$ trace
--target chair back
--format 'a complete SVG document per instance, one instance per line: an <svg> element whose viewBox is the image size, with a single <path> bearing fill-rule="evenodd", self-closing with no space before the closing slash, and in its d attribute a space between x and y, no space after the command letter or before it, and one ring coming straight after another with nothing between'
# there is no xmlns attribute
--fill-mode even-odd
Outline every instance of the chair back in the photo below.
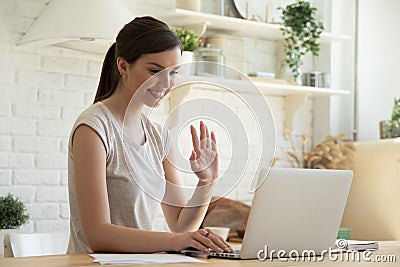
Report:
<svg viewBox="0 0 400 267"><path fill-rule="evenodd" d="M50 255L65 254L67 250L69 236L69 232L56 232L54 233L6 233L4 237L4 257L18 257L35 256Z"/></svg>
<svg viewBox="0 0 400 267"><path fill-rule="evenodd" d="M395 139L386 139L375 141L359 142L355 143L356 149L354 159L354 176L345 211L342 221L342 227L351 228L351 238L358 240L400 240L400 208L399 210L400 196L399 192L400 186L400 138Z"/></svg>

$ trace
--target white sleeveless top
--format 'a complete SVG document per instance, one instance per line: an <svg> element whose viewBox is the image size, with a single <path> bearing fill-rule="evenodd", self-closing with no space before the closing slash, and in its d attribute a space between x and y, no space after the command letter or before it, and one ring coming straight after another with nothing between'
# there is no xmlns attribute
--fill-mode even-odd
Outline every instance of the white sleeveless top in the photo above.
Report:
<svg viewBox="0 0 400 267"><path fill-rule="evenodd" d="M125 136L122 129L107 107L103 103L97 102L81 113L73 126L69 141L68 152L68 177L70 212L70 239L67 253L92 253L85 239L80 221L76 198L76 194L74 182L72 144L72 138L77 127L84 124L92 128L100 136L106 151L106 180L111 220L112 224L146 230L154 230L155 226L153 225L154 217L161 210L160 205L165 189L165 180L162 162L166 157L170 144L170 134L167 128L162 128L159 124L151 123L143 114L141 117L147 139L143 146L138 145ZM164 230L168 229L164 221Z"/></svg>

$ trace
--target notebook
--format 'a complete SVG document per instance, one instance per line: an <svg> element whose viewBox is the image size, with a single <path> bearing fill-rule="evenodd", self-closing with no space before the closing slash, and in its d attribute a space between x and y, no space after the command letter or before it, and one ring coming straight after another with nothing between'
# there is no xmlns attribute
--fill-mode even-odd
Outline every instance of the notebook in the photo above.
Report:
<svg viewBox="0 0 400 267"><path fill-rule="evenodd" d="M313 250L318 256L324 251L334 247L351 184L353 172L346 170L326 170L281 168L272 168L264 181L259 184L254 196L241 248L231 253L220 253L212 251L207 256L237 259L251 259L276 257L278 251L284 251L288 254L295 249L301 256L303 251ZM185 254L194 255L185 250Z"/></svg>

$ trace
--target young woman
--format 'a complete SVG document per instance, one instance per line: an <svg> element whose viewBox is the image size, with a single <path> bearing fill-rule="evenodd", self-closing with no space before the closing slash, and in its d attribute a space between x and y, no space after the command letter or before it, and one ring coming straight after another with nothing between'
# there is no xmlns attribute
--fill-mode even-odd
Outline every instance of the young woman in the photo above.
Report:
<svg viewBox="0 0 400 267"><path fill-rule="evenodd" d="M69 194L71 215L69 253L115 252L147 253L173 250L178 251L192 246L206 252L210 249L222 252L232 250L225 241L208 229L199 229L209 204L193 206L179 206L161 201L161 205L167 224L172 232L153 232L154 200L140 186L138 181L151 181L155 175L161 173L166 183L179 185L177 171L169 159L173 159L173 151L169 149L170 137L167 129L149 121L141 114L144 106L155 107L170 89L176 71L174 66L178 64L181 56L181 44L179 40L166 24L151 17L141 17L135 19L123 27L107 53L104 61L97 93L93 104L80 115L73 127L69 143ZM189 162L199 181L191 199L209 200L212 192L212 183L218 176L218 157L216 149L216 139L213 132L209 133L207 126L200 122L200 138L194 126L191 126L193 149ZM147 88L140 85L163 70L168 72L167 82ZM129 151L130 158L125 159L124 151ZM129 105L129 116L125 116ZM167 199L170 192L166 189ZM143 152L147 155L144 161Z"/></svg>

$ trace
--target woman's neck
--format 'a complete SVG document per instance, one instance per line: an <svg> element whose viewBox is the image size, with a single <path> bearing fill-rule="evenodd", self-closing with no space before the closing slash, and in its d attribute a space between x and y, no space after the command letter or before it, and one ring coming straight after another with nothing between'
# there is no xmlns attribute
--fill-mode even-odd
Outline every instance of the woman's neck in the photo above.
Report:
<svg viewBox="0 0 400 267"><path fill-rule="evenodd" d="M117 120L121 127L124 125L140 125L140 118L141 112L144 106L144 104L135 100L135 98L132 99L132 95L128 94L127 91L122 88L117 88L113 95L102 102L107 106Z"/></svg>
<svg viewBox="0 0 400 267"><path fill-rule="evenodd" d="M102 102L104 103L111 112L117 121L120 126L128 137L137 144L142 145L146 142L145 131L141 122L141 112L144 106L143 102L135 101L138 98L133 98L127 94L127 90L121 90L121 88L117 88L113 95Z"/></svg>

